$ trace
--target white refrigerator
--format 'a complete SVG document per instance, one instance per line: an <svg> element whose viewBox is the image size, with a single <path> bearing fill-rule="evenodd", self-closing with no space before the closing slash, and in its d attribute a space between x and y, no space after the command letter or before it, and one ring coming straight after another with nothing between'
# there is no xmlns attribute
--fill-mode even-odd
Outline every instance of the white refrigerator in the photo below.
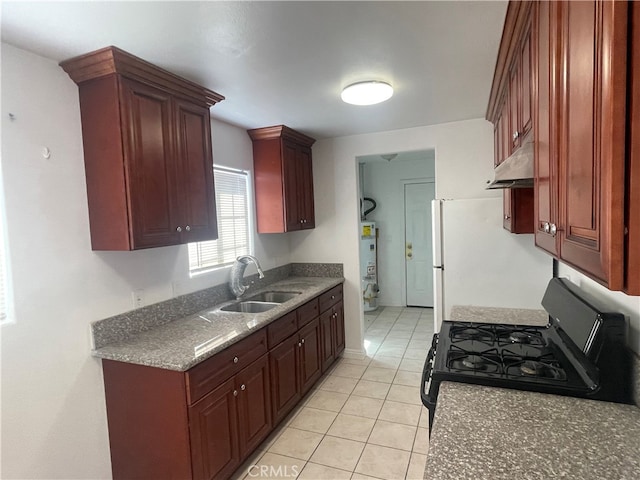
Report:
<svg viewBox="0 0 640 480"><path fill-rule="evenodd" d="M450 200L437 199L432 201L434 277L434 316L435 330L439 332L442 321L450 319L451 307L455 305L467 305L495 307L541 309L541 301L546 285L552 274L552 261L550 257L535 247L533 234L512 234L502 228L503 197Z"/></svg>

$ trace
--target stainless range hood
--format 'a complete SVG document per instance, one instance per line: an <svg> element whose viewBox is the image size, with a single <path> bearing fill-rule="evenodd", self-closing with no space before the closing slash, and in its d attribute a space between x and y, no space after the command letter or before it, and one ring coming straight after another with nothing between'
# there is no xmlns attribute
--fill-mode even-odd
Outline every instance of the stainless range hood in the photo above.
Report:
<svg viewBox="0 0 640 480"><path fill-rule="evenodd" d="M487 189L526 188L534 187L534 146L532 141L528 141L506 159L498 166L494 169L495 179L487 185Z"/></svg>

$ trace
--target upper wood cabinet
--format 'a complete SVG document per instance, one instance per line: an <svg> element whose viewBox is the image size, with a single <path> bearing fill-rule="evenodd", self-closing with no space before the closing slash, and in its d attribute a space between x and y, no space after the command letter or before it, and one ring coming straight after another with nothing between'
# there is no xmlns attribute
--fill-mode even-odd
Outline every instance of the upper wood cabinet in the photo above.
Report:
<svg viewBox="0 0 640 480"><path fill-rule="evenodd" d="M114 47L107 48L62 62L61 66L79 86L80 103L92 249L97 250L129 250L178 244L217 238L209 107L224 99L221 95L168 72Z"/></svg>
<svg viewBox="0 0 640 480"><path fill-rule="evenodd" d="M531 31L531 2L517 2L509 5L503 38L501 44L493 82L491 97L486 118L494 123L494 166L498 166L527 140L531 139L533 82ZM503 227L511 233L534 233L533 188L503 189Z"/></svg>
<svg viewBox="0 0 640 480"><path fill-rule="evenodd" d="M627 155L626 142L637 143L627 128L627 100L635 90L632 83L628 85L627 48L631 37L628 25L630 3L598 1L572 2L536 2L534 39L537 49L538 91L535 115L536 149L536 245L596 280L611 290L625 290L630 293L640 293L636 280L640 271L631 261L639 244L629 244L629 230L637 231L640 218L631 218L633 190L640 187L631 183L631 157Z"/></svg>
<svg viewBox="0 0 640 480"><path fill-rule="evenodd" d="M258 233L280 233L304 229L313 229L315 225L311 146L316 140L283 125L271 127L261 128L247 131L253 142L255 192L257 225Z"/></svg>

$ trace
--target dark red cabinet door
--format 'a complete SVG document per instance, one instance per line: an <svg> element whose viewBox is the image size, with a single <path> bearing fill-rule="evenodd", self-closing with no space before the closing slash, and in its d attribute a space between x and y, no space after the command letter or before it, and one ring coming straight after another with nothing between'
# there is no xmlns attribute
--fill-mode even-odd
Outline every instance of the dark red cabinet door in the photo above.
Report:
<svg viewBox="0 0 640 480"><path fill-rule="evenodd" d="M240 456L244 458L259 445L271 430L272 425L268 354L266 354L236 375L235 386L238 393L237 397L238 407L238 433Z"/></svg>
<svg viewBox="0 0 640 480"><path fill-rule="evenodd" d="M298 199L299 184L298 171L298 161L297 146L283 140L282 149L282 160L283 166L285 210L286 230L289 231L299 230L301 227L301 217L302 213Z"/></svg>
<svg viewBox="0 0 640 480"><path fill-rule="evenodd" d="M344 316L343 302L340 302L333 307L334 313L334 319L333 323L334 327L335 354L336 358L345 348Z"/></svg>
<svg viewBox="0 0 640 480"><path fill-rule="evenodd" d="M179 187L179 196L181 207L181 228L184 243L217 239L217 221L214 189L213 166L209 109L181 100L175 100L175 107L178 137L176 167L180 169L177 180Z"/></svg>
<svg viewBox="0 0 640 480"><path fill-rule="evenodd" d="M300 355L300 383L301 395L304 395L313 385L322 374L321 357L321 344L320 323L318 317L299 331Z"/></svg>
<svg viewBox="0 0 640 480"><path fill-rule="evenodd" d="M332 328L332 320L333 311L330 309L320 314L319 318L320 326L321 348L321 362L322 372L325 372L335 359L335 351Z"/></svg>
<svg viewBox="0 0 640 480"><path fill-rule="evenodd" d="M298 402L300 398L299 371L298 363L299 351L299 340L297 334L290 337L271 350L269 355L272 401L273 423L277 425Z"/></svg>
<svg viewBox="0 0 640 480"><path fill-rule="evenodd" d="M298 154L298 174L299 178L298 185L298 201L301 219L301 229L311 229L315 227L314 198L311 149L306 147L299 147Z"/></svg>
<svg viewBox="0 0 640 480"><path fill-rule="evenodd" d="M560 70L563 74L560 88L561 108L561 125L559 202L559 216L555 231L559 237L561 258L599 281L612 290L622 289L624 274L624 197L625 133L627 20L628 2L560 2L558 10L563 46Z"/></svg>
<svg viewBox="0 0 640 480"><path fill-rule="evenodd" d="M175 147L172 134L174 118L171 95L163 91L129 79L123 79L121 83L123 104L125 160L128 183L128 190L136 193L128 197L131 228L132 244L134 249L176 244L180 243L180 233L176 231L180 216L180 209L175 180L178 173L173 159Z"/></svg>
<svg viewBox="0 0 640 480"><path fill-rule="evenodd" d="M228 478L240 463L239 435L238 434L235 384L233 377L207 395L189 409L189 420L193 474L195 479L219 479Z"/></svg>

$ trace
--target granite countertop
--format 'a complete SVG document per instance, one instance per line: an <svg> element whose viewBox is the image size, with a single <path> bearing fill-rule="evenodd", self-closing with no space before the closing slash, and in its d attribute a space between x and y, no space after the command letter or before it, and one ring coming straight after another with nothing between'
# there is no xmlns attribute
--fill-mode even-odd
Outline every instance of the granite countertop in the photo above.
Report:
<svg viewBox="0 0 640 480"><path fill-rule="evenodd" d="M483 323L497 323L515 325L542 326L546 326L550 320L547 312L543 310L508 308L469 306L464 306L456 305L452 307L450 318L453 321L461 321Z"/></svg>
<svg viewBox="0 0 640 480"><path fill-rule="evenodd" d="M250 297L265 291L302 292L298 296L266 312L253 314L220 311L220 308L235 301L230 301L217 305L181 319L136 334L124 340L106 345L93 351L95 357L179 371L185 371L229 346L300 306L318 295L343 282L344 278L318 277L290 277L250 293Z"/></svg>
<svg viewBox="0 0 640 480"><path fill-rule="evenodd" d="M635 406L538 393L450 382L443 382L440 386L438 401L425 472L425 479L434 480L504 480L587 479L630 480L640 478L640 409Z"/></svg>

